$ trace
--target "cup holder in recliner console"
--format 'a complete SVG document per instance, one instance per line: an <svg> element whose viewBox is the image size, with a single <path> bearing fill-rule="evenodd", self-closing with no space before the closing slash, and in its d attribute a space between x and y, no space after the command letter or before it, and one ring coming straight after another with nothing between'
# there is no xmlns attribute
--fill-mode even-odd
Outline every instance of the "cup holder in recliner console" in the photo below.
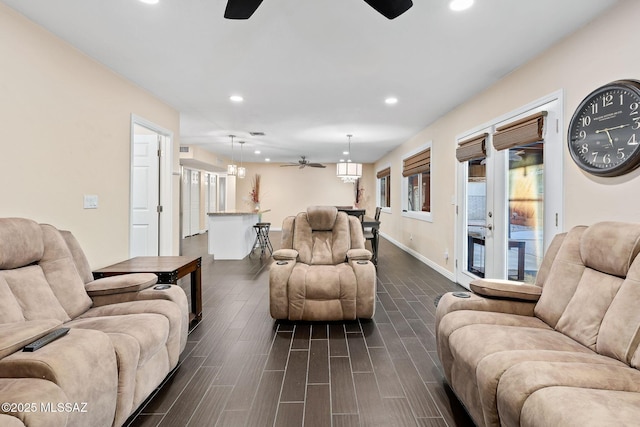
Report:
<svg viewBox="0 0 640 427"><path fill-rule="evenodd" d="M159 284L153 287L155 288L152 289L159 290L165 290L170 288L172 286L168 284Z"/></svg>
<svg viewBox="0 0 640 427"><path fill-rule="evenodd" d="M467 292L452 292L453 296L460 298L470 298L470 294Z"/></svg>
<svg viewBox="0 0 640 427"><path fill-rule="evenodd" d="M288 263L288 261L279 261L275 264L280 265L287 265Z"/></svg>
<svg viewBox="0 0 640 427"><path fill-rule="evenodd" d="M357 264L363 265L368 264L368 261L357 261Z"/></svg>

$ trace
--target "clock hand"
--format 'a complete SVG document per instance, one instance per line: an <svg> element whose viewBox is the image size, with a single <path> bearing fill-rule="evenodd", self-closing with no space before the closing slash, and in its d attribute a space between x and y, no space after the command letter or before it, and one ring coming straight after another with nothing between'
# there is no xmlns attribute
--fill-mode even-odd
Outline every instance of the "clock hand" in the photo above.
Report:
<svg viewBox="0 0 640 427"><path fill-rule="evenodd" d="M608 138L611 146L613 147L613 141L609 132L609 130L614 129L612 128L607 128L600 130L596 130L595 133L599 133L606 132Z"/></svg>

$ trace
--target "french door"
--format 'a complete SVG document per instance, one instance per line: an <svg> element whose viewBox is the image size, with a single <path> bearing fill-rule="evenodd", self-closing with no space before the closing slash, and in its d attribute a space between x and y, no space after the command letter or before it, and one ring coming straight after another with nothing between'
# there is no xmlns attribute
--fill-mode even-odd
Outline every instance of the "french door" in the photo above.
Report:
<svg viewBox="0 0 640 427"><path fill-rule="evenodd" d="M460 161L458 167L458 193L456 239L456 281L466 287L476 278L508 279L533 283L542 260L546 248L555 234L561 231L562 217L562 166L563 144L560 93L497 120L460 139L458 143L472 140L478 149L471 159Z"/></svg>

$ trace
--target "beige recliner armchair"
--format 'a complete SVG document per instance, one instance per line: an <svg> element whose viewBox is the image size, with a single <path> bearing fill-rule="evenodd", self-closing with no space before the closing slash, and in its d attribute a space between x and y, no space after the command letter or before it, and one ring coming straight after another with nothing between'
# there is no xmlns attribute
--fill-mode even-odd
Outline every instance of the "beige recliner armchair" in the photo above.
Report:
<svg viewBox="0 0 640 427"><path fill-rule="evenodd" d="M273 253L274 260L270 270L270 314L275 319L303 320L314 321L351 320L358 318L371 318L375 313L376 273L375 266L370 262L371 254L364 246L365 242L361 224L357 218L338 211L333 206L314 206L295 216L288 217L283 221L281 248Z"/></svg>

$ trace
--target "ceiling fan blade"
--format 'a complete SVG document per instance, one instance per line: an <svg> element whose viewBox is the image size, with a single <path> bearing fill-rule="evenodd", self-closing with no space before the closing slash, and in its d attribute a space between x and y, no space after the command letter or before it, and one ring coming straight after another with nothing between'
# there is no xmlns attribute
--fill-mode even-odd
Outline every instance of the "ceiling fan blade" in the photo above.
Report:
<svg viewBox="0 0 640 427"><path fill-rule="evenodd" d="M318 163L308 163L307 165L311 167L320 168L326 168L326 166L322 164Z"/></svg>
<svg viewBox="0 0 640 427"><path fill-rule="evenodd" d="M224 15L225 19L236 19L241 20L250 18L263 1L261 0L228 0Z"/></svg>
<svg viewBox="0 0 640 427"><path fill-rule="evenodd" d="M296 163L296 164L291 163L289 164L281 164L280 167L287 167L294 166L298 166L300 165Z"/></svg>
<svg viewBox="0 0 640 427"><path fill-rule="evenodd" d="M399 16L405 12L414 5L413 4L412 0L363 0L368 4L380 13L390 20L395 18Z"/></svg>

